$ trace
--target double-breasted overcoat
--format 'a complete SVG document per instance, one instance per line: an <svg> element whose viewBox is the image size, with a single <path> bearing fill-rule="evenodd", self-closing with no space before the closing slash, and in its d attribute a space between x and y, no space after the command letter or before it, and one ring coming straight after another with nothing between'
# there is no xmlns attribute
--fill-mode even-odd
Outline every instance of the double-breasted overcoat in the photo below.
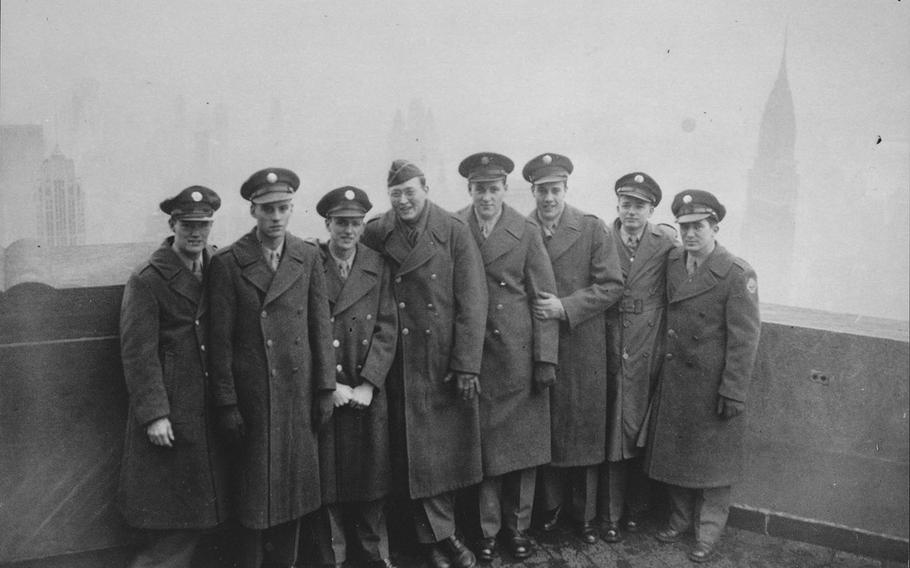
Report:
<svg viewBox="0 0 910 568"><path fill-rule="evenodd" d="M654 479L682 487L701 488L728 486L740 479L743 468L743 448L746 417L743 413L726 420L716 414L718 395L742 402L746 400L759 342L760 322L756 277L752 267L718 245L705 262L690 277L686 270L685 251L679 247L669 254L667 277L667 345L651 421L651 431L646 459L646 472Z"/></svg>
<svg viewBox="0 0 910 568"><path fill-rule="evenodd" d="M607 311L608 373L608 406L607 459L614 462L642 455L647 432L647 420L650 401L654 391L663 358L665 325L666 289L666 269L668 253L676 247L675 238L657 226L648 223L643 230L641 239L634 253L622 242L621 224L618 218L613 224L612 232L624 279L622 298Z"/></svg>
<svg viewBox="0 0 910 568"><path fill-rule="evenodd" d="M322 504L345 502L373 501L387 495L390 479L389 430L385 381L394 359L397 340L397 311L392 295L389 269L379 253L363 245L358 245L349 274L343 281L326 242L320 245L333 326L336 382L353 388L367 382L375 387L371 405L363 410L346 407L336 408L330 422L321 430L319 439Z"/></svg>
<svg viewBox="0 0 910 568"><path fill-rule="evenodd" d="M534 362L558 363L558 322L554 320L541 320L533 318L530 303L541 292L555 293L556 287L551 265L542 241L540 227L506 204L501 216L488 236L483 237L472 205L460 211L458 215L467 222L480 250L484 266L489 300L481 372L482 392L480 396L481 429L484 475L490 477L549 463L551 455L550 440L550 408L548 391L539 392L533 381Z"/></svg>
<svg viewBox="0 0 910 568"><path fill-rule="evenodd" d="M152 529L209 528L225 520L227 491L222 453L215 439L211 394L207 386L205 353L207 305L204 287L171 249L172 236L131 274L125 287L120 316L121 354L130 403L118 493L118 504L128 523L136 527ZM152 445L146 433L147 424L166 416L171 423L175 438L171 448ZM208 263L212 249L204 251L204 262Z"/></svg>
<svg viewBox="0 0 910 568"><path fill-rule="evenodd" d="M295 519L318 508L321 503L316 429L313 424L313 407L318 391L333 391L335 386L335 368L330 317L321 258L317 246L287 233L280 265L274 274L269 268L254 229L231 245L219 250L213 258L210 273L210 358L216 406L222 407L236 404L244 421L245 433L232 471L235 476L235 507L239 522L247 528L262 529Z"/></svg>
<svg viewBox="0 0 910 568"><path fill-rule="evenodd" d="M607 385L607 354L605 311L621 297L622 277L615 247L603 221L566 204L554 234L544 240L556 280L557 292L566 313L566 319L559 323L559 364L556 384L550 389L552 429L552 465L559 467L590 466L604 462L606 445ZM536 211L531 213L531 220L539 221Z"/></svg>
<svg viewBox="0 0 910 568"><path fill-rule="evenodd" d="M433 496L480 482L482 474L479 411L478 400L462 401L455 381L444 382L449 371L480 374L487 309L487 293L481 256L465 221L426 200L425 228L411 247L392 210L367 222L362 242L381 252L391 267L393 293L398 306L399 336L396 365L387 383L393 438L393 470L407 472L409 495L414 499Z"/></svg>

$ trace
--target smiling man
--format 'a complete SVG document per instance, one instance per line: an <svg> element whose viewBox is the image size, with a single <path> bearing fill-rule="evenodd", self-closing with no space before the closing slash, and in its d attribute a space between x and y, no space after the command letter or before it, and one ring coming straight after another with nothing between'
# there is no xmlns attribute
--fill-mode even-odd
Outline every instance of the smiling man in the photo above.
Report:
<svg viewBox="0 0 910 568"><path fill-rule="evenodd" d="M514 168L513 162L505 156L493 153L480 153L464 158L458 172L466 178L472 204L458 213L469 227L480 250L485 268L489 305L481 371L483 390L480 396L481 432L484 478L479 487L479 507L482 538L477 550L480 560L491 561L497 554L497 536L501 535L514 559L526 558L534 552L528 534L536 484L536 467L550 461L550 419L549 388L555 380L558 349L558 322L536 319L531 314L531 300L542 294L556 294L555 278L537 225L503 202L508 190L507 176Z"/></svg>
<svg viewBox="0 0 910 568"><path fill-rule="evenodd" d="M635 533L639 528L639 518L645 507L647 496L647 479L641 471L641 461L646 435L646 420L650 401L659 373L664 339L666 295L666 267L668 254L677 245L672 229L661 225L652 225L649 221L662 196L661 188L652 177L643 172L633 172L620 177L614 184L618 215L611 228L624 280L623 297L607 311L608 371L608 405L607 461L601 466L599 488L599 518L606 542L619 542L623 537L623 529Z"/></svg>
<svg viewBox="0 0 910 568"><path fill-rule="evenodd" d="M524 166L523 175L530 184L537 206L529 216L540 228L556 280L557 294L541 292L532 304L533 315L538 319L556 321L559 326L559 366L556 383L550 390L551 406L552 464L541 468L545 512L542 527L544 531L555 530L565 503L578 535L588 545L597 541L593 524L597 503L598 466L604 461L606 444L607 391L606 387L607 357L605 311L621 297L622 278L616 249L602 219L565 204L569 178L574 166L568 157L554 153L546 153L533 158Z"/></svg>
<svg viewBox="0 0 910 568"><path fill-rule="evenodd" d="M213 257L210 290L212 311L210 352L215 403L218 407L220 431L235 445L235 510L243 530L240 566L257 568L262 564L265 547L271 551L271 561L287 566L297 561L298 519L321 505L317 440L317 430L332 416L335 368L330 317L322 263L318 248L286 232L293 206L292 199L300 181L290 169L270 168L255 173L241 186L241 195L251 202L250 213L257 223L254 229Z"/></svg>
<svg viewBox="0 0 910 568"><path fill-rule="evenodd" d="M481 360L487 311L487 294L481 257L467 224L460 218L440 208L427 198L429 189L424 174L413 162L395 159L390 168L387 181L391 210L367 222L362 242L383 254L392 272L392 288L398 307L399 337L396 361L387 383L393 473L395 478L406 481L419 541L424 544L431 566L467 568L476 564L476 558L456 533L453 491L479 482L482 477L479 406Z"/></svg>
<svg viewBox="0 0 910 568"><path fill-rule="evenodd" d="M650 477L667 484L670 504L668 525L654 535L662 542L676 542L688 531L695 529L696 543L688 557L695 562L709 561L726 524L729 509L731 485L742 477L745 425L744 408L759 342L760 322L756 275L748 264L719 245L715 239L726 210L713 194L700 190L685 190L674 197L672 209L680 228L683 245L670 253L667 270L667 314L666 351L660 375L659 395L654 405L645 469Z"/></svg>

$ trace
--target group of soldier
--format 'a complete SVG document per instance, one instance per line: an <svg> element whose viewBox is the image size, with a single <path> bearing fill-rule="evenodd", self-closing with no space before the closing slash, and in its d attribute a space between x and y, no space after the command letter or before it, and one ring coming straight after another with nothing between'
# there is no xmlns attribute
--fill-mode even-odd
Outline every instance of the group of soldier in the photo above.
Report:
<svg viewBox="0 0 910 568"><path fill-rule="evenodd" d="M695 189L677 193L671 207L680 229L648 221L663 197L658 183L642 171L622 176L615 183L618 217L611 225L566 203L573 163L555 152L535 156L521 170L537 205L528 216L504 203L514 162L500 154L486 152L468 156L457 169L466 180L470 205L453 214L432 203L426 177L414 162L394 160L387 177L390 210L365 222L372 205L365 191L348 185L326 192L315 209L325 220L328 240L303 240L286 231L300 179L290 169L270 168L254 173L240 188L257 226L216 253L207 241L220 196L208 188L193 185L161 203L173 233L128 279L121 309L121 350L130 405L118 499L127 522L146 533L132 566L189 566L201 531L233 518L238 522L238 566L295 566L304 539L320 564L391 566L385 505L390 497L402 501L430 566L468 568L504 553L520 560L533 554L532 509L542 532L569 523L584 543L615 542L640 529L647 479L666 483L670 515L656 539L673 543L694 530L693 562L710 559L726 522L731 486L742 474L745 399L757 349L760 325L755 273L715 241L725 210L713 194ZM455 522L456 496L469 486L476 501L477 542L469 548Z"/></svg>

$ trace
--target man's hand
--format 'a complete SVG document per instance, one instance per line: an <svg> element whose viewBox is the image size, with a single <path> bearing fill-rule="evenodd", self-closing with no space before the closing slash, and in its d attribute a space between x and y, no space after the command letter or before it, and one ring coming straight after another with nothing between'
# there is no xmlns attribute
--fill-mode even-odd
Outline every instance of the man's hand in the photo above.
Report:
<svg viewBox="0 0 910 568"><path fill-rule="evenodd" d="M452 371L445 375L444 382L448 383L454 379L457 381L457 387L463 400L471 400L476 396L480 394L481 390L478 374L464 373Z"/></svg>
<svg viewBox="0 0 910 568"><path fill-rule="evenodd" d="M556 382L556 365L546 362L534 362L533 377L535 387L538 392L543 392Z"/></svg>
<svg viewBox="0 0 910 568"><path fill-rule="evenodd" d="M236 405L230 405L218 408L218 429L224 437L227 442L233 445L239 443L245 435L244 421Z"/></svg>
<svg viewBox="0 0 910 568"><path fill-rule="evenodd" d="M730 419L742 413L744 409L744 404L745 403L731 399L718 394L716 413L723 419Z"/></svg>
<svg viewBox="0 0 910 568"><path fill-rule="evenodd" d="M556 319L560 320L565 319L565 311L560 299L553 294L546 292L539 292L538 297L532 301L532 314L538 319Z"/></svg>
<svg viewBox="0 0 910 568"><path fill-rule="evenodd" d="M319 391L316 395L314 403L312 419L313 423L312 425L314 430L319 431L324 425L328 423L332 416L334 405L334 396L335 390L331 391Z"/></svg>
<svg viewBox="0 0 910 568"><path fill-rule="evenodd" d="M148 424L146 430L149 440L153 445L171 448L175 439L171 423L167 417L162 417Z"/></svg>
<svg viewBox="0 0 910 568"><path fill-rule="evenodd" d="M348 385L337 383L335 391L333 393L333 403L335 408L345 406L350 403L353 396L353 389Z"/></svg>
<svg viewBox="0 0 910 568"><path fill-rule="evenodd" d="M362 384L352 389L352 396L350 402L350 407L357 409L364 409L369 407L373 398L374 386L368 382L363 382Z"/></svg>

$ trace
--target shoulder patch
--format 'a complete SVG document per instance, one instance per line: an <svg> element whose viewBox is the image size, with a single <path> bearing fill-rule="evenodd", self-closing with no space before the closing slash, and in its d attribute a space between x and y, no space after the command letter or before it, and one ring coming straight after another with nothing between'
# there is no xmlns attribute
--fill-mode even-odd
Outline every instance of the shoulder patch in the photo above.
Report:
<svg viewBox="0 0 910 568"><path fill-rule="evenodd" d="M753 277L749 277L746 284L746 288L749 293L754 294L757 292L757 280Z"/></svg>

